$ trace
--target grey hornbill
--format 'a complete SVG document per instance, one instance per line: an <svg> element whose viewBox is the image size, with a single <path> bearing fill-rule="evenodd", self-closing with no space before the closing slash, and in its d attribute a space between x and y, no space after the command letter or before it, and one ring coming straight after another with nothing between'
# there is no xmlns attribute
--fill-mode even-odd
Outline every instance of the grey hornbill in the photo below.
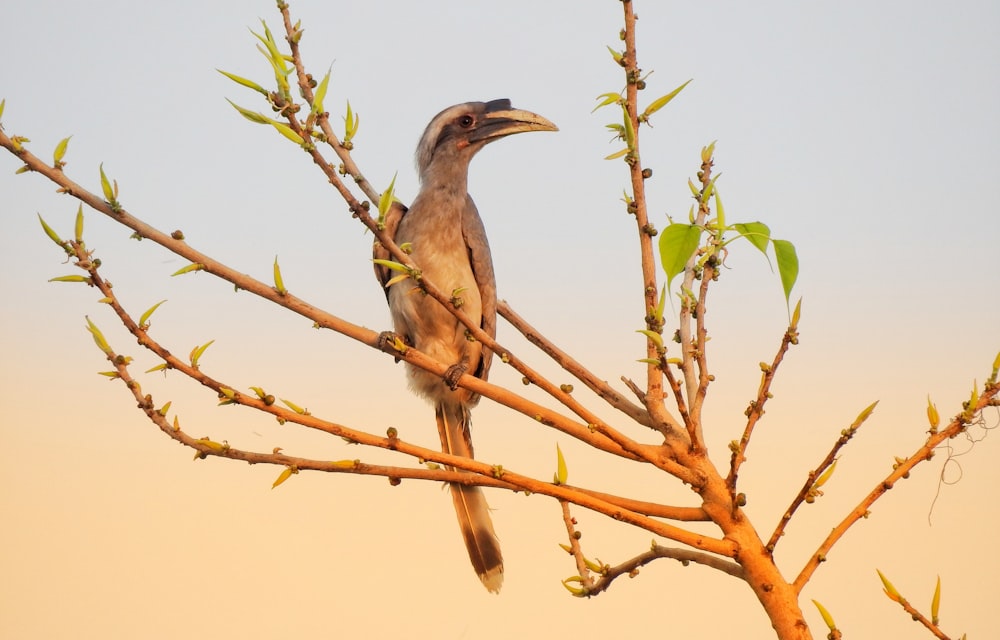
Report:
<svg viewBox="0 0 1000 640"><path fill-rule="evenodd" d="M512 108L509 100L502 99L485 102L470 102L449 107L431 119L416 149L416 161L421 187L409 210L396 204L384 219L386 233L398 245L406 245L426 281L461 300L461 309L491 337L495 337L497 300L493 264L484 228L476 207L467 190L468 167L473 156L488 143L512 134L531 131L557 131L556 126L538 114ZM386 291L395 333L406 343L438 361L451 364L444 378L408 365L407 372L411 389L433 402L443 452L472 459L470 410L480 397L456 385L465 372L486 380L493 354L479 342L468 338L465 327L448 310L434 299L415 290L418 286L411 278L391 285ZM503 578L502 556L484 495L479 487L454 484L450 487L461 531L474 569L488 591L499 592ZM394 274L377 264L375 273L384 287ZM391 258L377 241L374 250L375 258Z"/></svg>

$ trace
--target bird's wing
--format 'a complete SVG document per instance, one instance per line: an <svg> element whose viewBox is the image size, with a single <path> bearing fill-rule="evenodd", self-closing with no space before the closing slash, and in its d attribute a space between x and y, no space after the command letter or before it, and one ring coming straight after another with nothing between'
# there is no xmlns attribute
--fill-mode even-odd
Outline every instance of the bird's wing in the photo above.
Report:
<svg viewBox="0 0 1000 640"><path fill-rule="evenodd" d="M387 237L394 242L398 227L407 210L405 206L398 202L393 202L384 219L384 231ZM388 281L393 277L394 273L391 269L375 263L374 268L376 277L383 288L384 292L388 300L388 291L385 287ZM395 260L376 238L373 247L373 259Z"/></svg>
<svg viewBox="0 0 1000 640"><path fill-rule="evenodd" d="M484 227L475 205L470 196L467 201L462 220L462 230L474 276L480 292L482 308L482 330L493 339L496 335L497 315L497 296L494 270L488 242ZM484 380L487 380L493 353L484 347L481 363L474 375Z"/></svg>

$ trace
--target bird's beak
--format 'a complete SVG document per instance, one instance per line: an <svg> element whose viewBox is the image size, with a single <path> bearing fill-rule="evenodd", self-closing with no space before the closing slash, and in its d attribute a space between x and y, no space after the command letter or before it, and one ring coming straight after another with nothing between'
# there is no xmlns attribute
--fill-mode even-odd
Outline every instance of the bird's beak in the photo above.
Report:
<svg viewBox="0 0 1000 640"><path fill-rule="evenodd" d="M534 131L558 131L558 127L550 121L539 115L528 111L516 109L502 109L487 112L479 122L476 128L470 135L470 141L474 142L483 141L491 141L506 136L518 133Z"/></svg>

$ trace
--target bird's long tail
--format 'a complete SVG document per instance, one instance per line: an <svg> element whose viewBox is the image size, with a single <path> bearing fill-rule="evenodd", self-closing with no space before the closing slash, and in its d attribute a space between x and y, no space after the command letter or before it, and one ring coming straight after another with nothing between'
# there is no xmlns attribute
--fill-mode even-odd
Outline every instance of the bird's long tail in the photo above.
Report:
<svg viewBox="0 0 1000 640"><path fill-rule="evenodd" d="M450 487L459 524L474 570L489 592L499 593L503 580L503 562L499 542L494 531L485 496L479 487L453 484ZM465 404L456 402L438 402L435 409L438 428L443 450L454 455L473 458L470 429L471 424L469 408Z"/></svg>

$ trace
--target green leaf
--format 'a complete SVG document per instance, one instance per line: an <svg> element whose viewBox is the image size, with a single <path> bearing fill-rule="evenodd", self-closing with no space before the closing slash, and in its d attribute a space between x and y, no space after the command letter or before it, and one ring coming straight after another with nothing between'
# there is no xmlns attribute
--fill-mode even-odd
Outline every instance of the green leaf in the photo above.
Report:
<svg viewBox="0 0 1000 640"><path fill-rule="evenodd" d="M837 465L837 460L835 459L833 463L820 475L814 483L813 488L817 489L823 486L827 482L834 472Z"/></svg>
<svg viewBox="0 0 1000 640"><path fill-rule="evenodd" d="M199 367L199 360L206 350L210 346L214 343L214 339L213 339L203 345L196 347L192 350L190 354L190 358L191 366L196 369Z"/></svg>
<svg viewBox="0 0 1000 640"><path fill-rule="evenodd" d="M105 354L111 354L111 349L103 335L96 325L86 316L85 317L88 331L92 334L94 340L97 345Z"/></svg>
<svg viewBox="0 0 1000 640"><path fill-rule="evenodd" d="M931 609L932 623L937 625L939 621L939 611L941 592L941 583L940 576L937 577L935 590L932 598Z"/></svg>
<svg viewBox="0 0 1000 640"><path fill-rule="evenodd" d="M0 101L0 118L2 118L3 113L5 106L5 99L1 100Z"/></svg>
<svg viewBox="0 0 1000 640"><path fill-rule="evenodd" d="M283 403L290 409L296 413L302 415L310 415L308 410L302 407L287 399L281 398L281 402Z"/></svg>
<svg viewBox="0 0 1000 640"><path fill-rule="evenodd" d="M737 223L733 225L736 231L760 251L766 255L767 250L770 239L770 229L766 224L759 222Z"/></svg>
<svg viewBox="0 0 1000 640"><path fill-rule="evenodd" d="M725 213L721 197L717 188L713 188L715 200L716 214L716 227L720 230L724 230L726 226L725 217ZM716 178L720 177L718 173L715 177ZM714 178L712 183L714 187Z"/></svg>
<svg viewBox="0 0 1000 640"><path fill-rule="evenodd" d="M379 222L384 222L385 217L389 210L394 199L394 186L397 174L394 174L389 186L380 196L378 204Z"/></svg>
<svg viewBox="0 0 1000 640"><path fill-rule="evenodd" d="M345 134L343 142L346 144L351 142L357 132L359 124L359 116L353 112L350 102L348 100L346 114L344 119L345 123Z"/></svg>
<svg viewBox="0 0 1000 640"><path fill-rule="evenodd" d="M642 329L640 330L636 330L636 332L641 333L647 337L651 341L655 344L658 349L663 349L663 340L662 335L654 331L647 329Z"/></svg>
<svg viewBox="0 0 1000 640"><path fill-rule="evenodd" d="M894 586L889 580L881 571L877 569L877 572L883 584L886 595L892 600L896 602L900 602L901 596Z"/></svg>
<svg viewBox="0 0 1000 640"><path fill-rule="evenodd" d="M79 275L73 274L75 275L69 275L50 278L47 282L67 282L86 283L90 284L92 282L90 277Z"/></svg>
<svg viewBox="0 0 1000 640"><path fill-rule="evenodd" d="M609 155L604 158L606 160L611 160L619 158L624 156L629 153L629 148L624 148L624 149Z"/></svg>
<svg viewBox="0 0 1000 640"><path fill-rule="evenodd" d="M849 428L852 432L860 427L870 416L880 401L875 401L862 410Z"/></svg>
<svg viewBox="0 0 1000 640"><path fill-rule="evenodd" d="M394 276L385 283L384 288L387 289L393 285L399 282L406 280L410 277L408 273L405 273Z"/></svg>
<svg viewBox="0 0 1000 640"><path fill-rule="evenodd" d="M627 105L623 103L621 106L623 113L623 122L625 133L625 140L629 151L635 150L635 130L632 121L631 116L628 111Z"/></svg>
<svg viewBox="0 0 1000 640"><path fill-rule="evenodd" d="M787 304L789 300L790 293L797 279L799 271L799 264L796 252L794 246L791 242L784 240L772 240L776 257L777 264Z"/></svg>
<svg viewBox="0 0 1000 640"><path fill-rule="evenodd" d="M619 103L622 99L620 93L604 93L596 98L600 101L591 113L592 113L601 108L609 105Z"/></svg>
<svg viewBox="0 0 1000 640"><path fill-rule="evenodd" d="M704 187L700 193L700 202L704 204L708 202L709 198L715 193L715 184L721 175L722 174L716 174L711 179L709 183Z"/></svg>
<svg viewBox="0 0 1000 640"><path fill-rule="evenodd" d="M200 263L192 263L184 267L171 274L171 277L184 274L195 271L199 271L205 269L205 265Z"/></svg>
<svg viewBox="0 0 1000 640"><path fill-rule="evenodd" d="M250 121L259 124L268 124L272 123L272 120L256 112L243 108L227 98L226 100L245 118Z"/></svg>
<svg viewBox="0 0 1000 640"><path fill-rule="evenodd" d="M828 628L832 631L836 629L836 625L832 616L826 609L823 605L816 600L812 600L813 603L817 608L824 621Z"/></svg>
<svg viewBox="0 0 1000 640"><path fill-rule="evenodd" d="M83 215L82 204L78 205L78 211L76 215L74 231L75 233L75 239L77 243L83 243L83 239L84 219Z"/></svg>
<svg viewBox="0 0 1000 640"><path fill-rule="evenodd" d="M69 141L72 135L61 140L57 145L54 152L54 166L58 167L62 165L62 160L65 155Z"/></svg>
<svg viewBox="0 0 1000 640"><path fill-rule="evenodd" d="M562 485L566 484L568 476L568 471L565 459L558 444L557 445L557 470L554 479L554 483L558 485Z"/></svg>
<svg viewBox="0 0 1000 640"><path fill-rule="evenodd" d="M115 193L103 169L103 162L100 166L100 178L102 190L106 201L112 204L115 200Z"/></svg>
<svg viewBox="0 0 1000 640"><path fill-rule="evenodd" d="M287 77L291 69L287 66L285 56L278 50L277 45L265 21L261 20L264 30L264 37L250 30L266 47L266 51L258 46L258 50L265 56L273 67L280 92L284 95L288 95L289 87Z"/></svg>
<svg viewBox="0 0 1000 640"><path fill-rule="evenodd" d="M407 266L397 262L385 259L373 259L373 263L401 273L409 274L410 270Z"/></svg>
<svg viewBox="0 0 1000 640"><path fill-rule="evenodd" d="M660 235L659 247L662 266L667 276L667 285L668 291L673 278L684 271L685 266L697 250L702 230L696 225L677 223L671 223Z"/></svg>
<svg viewBox="0 0 1000 640"><path fill-rule="evenodd" d="M573 582L582 583L583 579L579 576L574 576L561 581L563 585L574 597L586 597L588 592L586 588L573 587L570 583Z"/></svg>
<svg viewBox="0 0 1000 640"><path fill-rule="evenodd" d="M276 255L274 262L273 269L273 273L275 288L280 295L284 295L288 292L284 285L277 256Z"/></svg>
<svg viewBox="0 0 1000 640"><path fill-rule="evenodd" d="M655 100L647 106L642 115L642 119L644 120L667 104L683 90L692 80L690 79L685 82L669 93Z"/></svg>
<svg viewBox="0 0 1000 640"><path fill-rule="evenodd" d="M268 95L268 91L255 82L220 69L215 69L220 73L237 83L260 93L266 96Z"/></svg>
<svg viewBox="0 0 1000 640"><path fill-rule="evenodd" d="M295 473L298 473L298 470L292 467L286 467L277 478L272 485L272 489L276 487L286 481L289 477Z"/></svg>
<svg viewBox="0 0 1000 640"><path fill-rule="evenodd" d="M71 252L67 245L59 236L43 219L40 214L37 214L40 223L44 231L49 238L68 253Z"/></svg>
<svg viewBox="0 0 1000 640"><path fill-rule="evenodd" d="M928 393L927 402L927 414L932 433L935 433L940 423L940 416L936 406L932 402Z"/></svg>
<svg viewBox="0 0 1000 640"><path fill-rule="evenodd" d="M283 136L301 146L304 142L303 138L290 127L283 123L275 121L271 121L272 126L282 134Z"/></svg>
<svg viewBox="0 0 1000 640"><path fill-rule="evenodd" d="M139 322L140 328L145 328L150 317L157 309L161 305L167 301L164 299L155 304L144 312L141 316Z"/></svg>
<svg viewBox="0 0 1000 640"><path fill-rule="evenodd" d="M655 311L655 317L659 322L663 322L663 316L667 297L666 284L661 289L661 290L656 310Z"/></svg>
<svg viewBox="0 0 1000 640"><path fill-rule="evenodd" d="M701 158L702 162L707 162L712 159L714 153L714 149L717 141L714 141L707 146L702 148L701 153Z"/></svg>
<svg viewBox="0 0 1000 640"><path fill-rule="evenodd" d="M332 69L332 66L325 75L315 90L313 99L312 112L317 115L324 112L324 100L328 89L328 85Z"/></svg>

